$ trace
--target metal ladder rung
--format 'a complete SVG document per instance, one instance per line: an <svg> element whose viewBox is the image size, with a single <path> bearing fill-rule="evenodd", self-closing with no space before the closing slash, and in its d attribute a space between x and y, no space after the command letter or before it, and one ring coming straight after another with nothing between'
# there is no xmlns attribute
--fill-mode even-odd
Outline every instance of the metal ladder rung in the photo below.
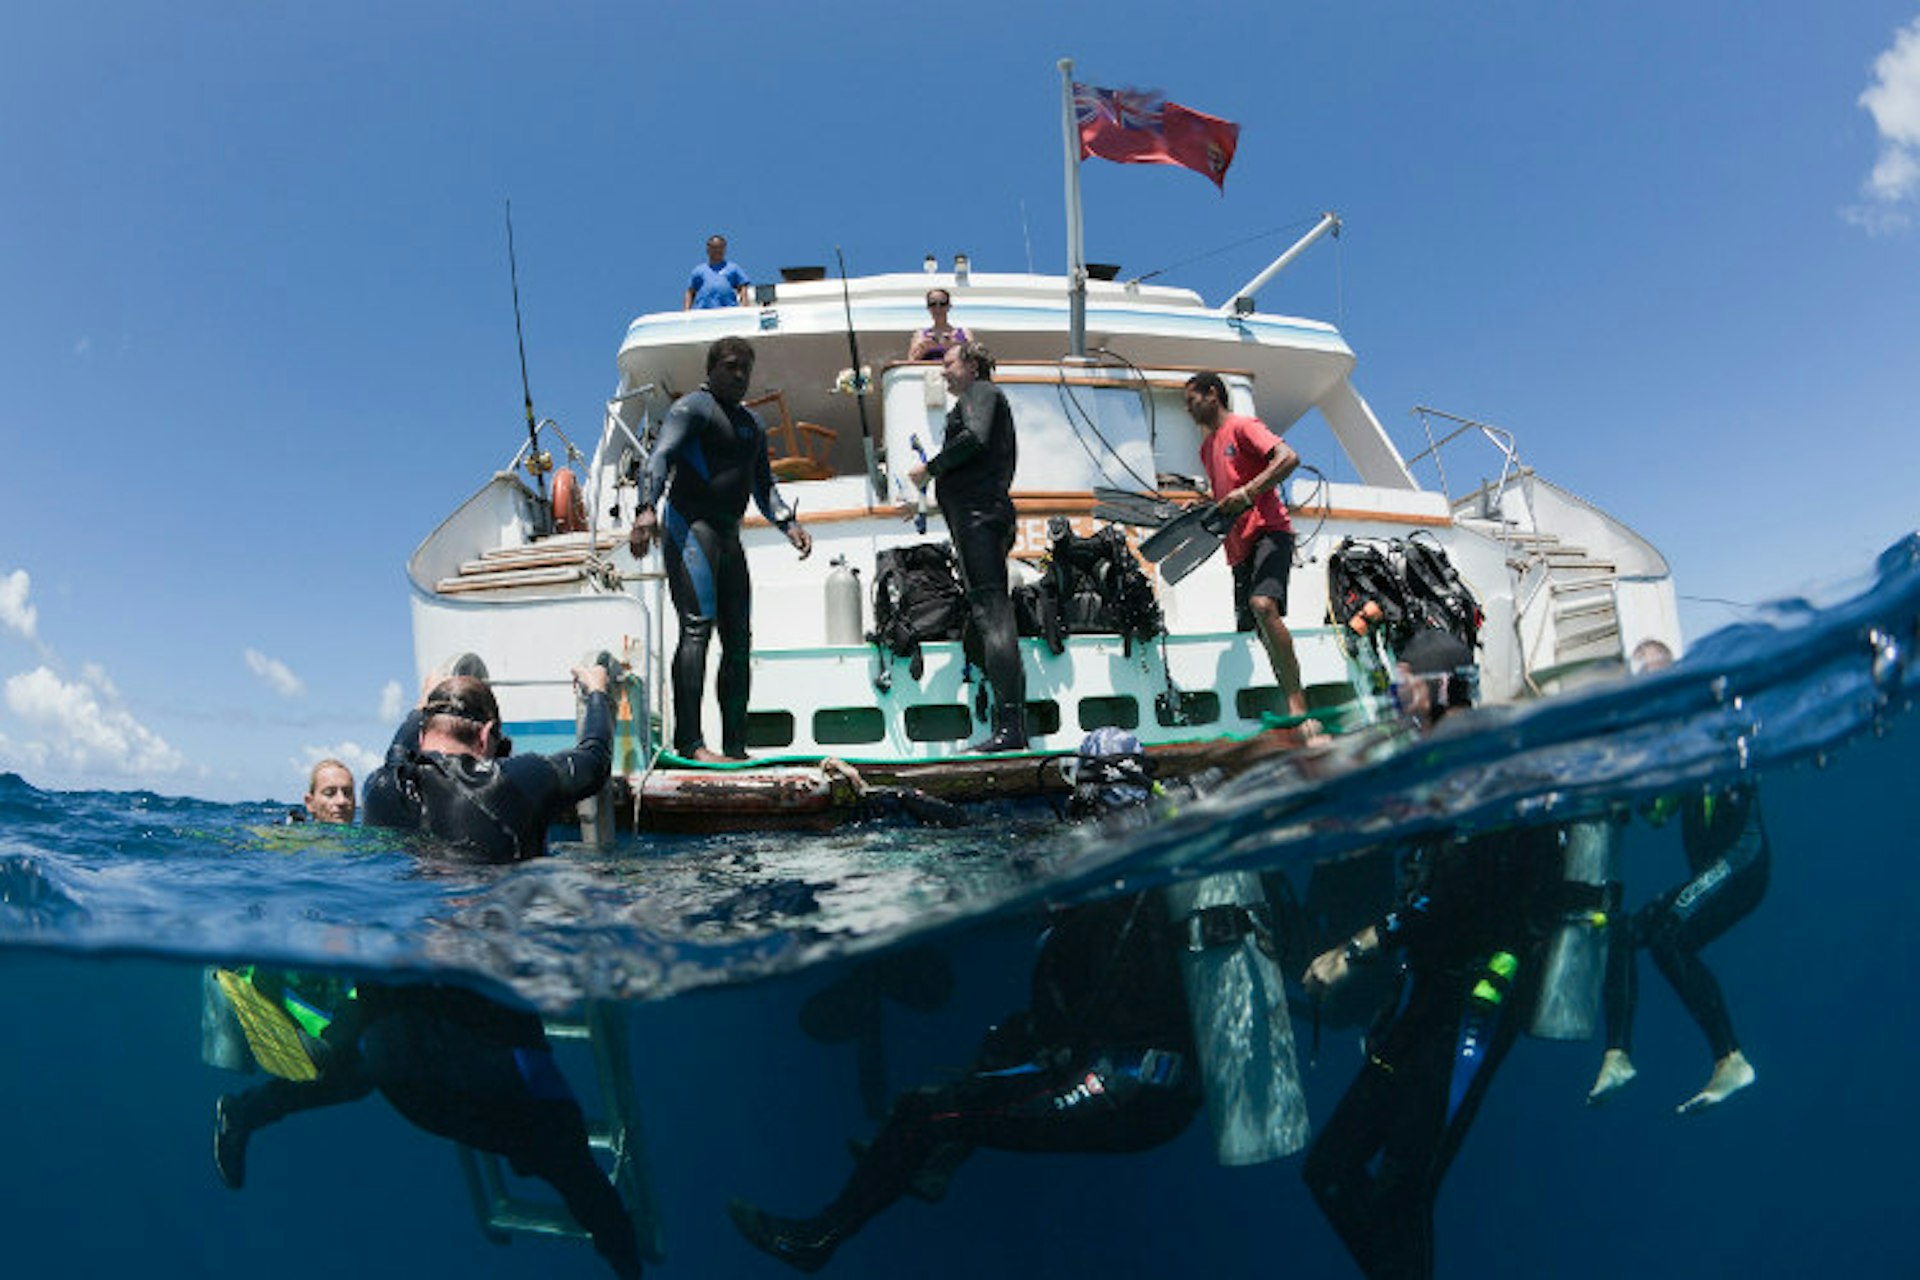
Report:
<svg viewBox="0 0 1920 1280"><path fill-rule="evenodd" d="M664 1261L664 1236L644 1159L644 1136L632 1087L625 1026L616 1006L591 1008L585 1018L554 1018L542 1020L549 1040L584 1043L591 1048L601 1104L608 1112L605 1118L584 1117L589 1146L612 1156L613 1168L606 1173L633 1223L643 1259L654 1264ZM455 1144L481 1232L493 1243L506 1244L514 1232L587 1240L589 1236L563 1205L511 1195L501 1157Z"/></svg>

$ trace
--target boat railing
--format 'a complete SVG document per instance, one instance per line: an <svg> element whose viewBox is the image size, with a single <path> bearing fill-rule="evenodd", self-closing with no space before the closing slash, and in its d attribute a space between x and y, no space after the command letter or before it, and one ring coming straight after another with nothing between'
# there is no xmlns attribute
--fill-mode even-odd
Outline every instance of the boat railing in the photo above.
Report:
<svg viewBox="0 0 1920 1280"><path fill-rule="evenodd" d="M1514 435L1504 428L1423 405L1416 405L1412 412L1419 417L1428 445L1427 449L1405 460L1409 470L1423 460L1431 458L1443 493L1452 507L1458 505L1447 474L1443 453L1453 442L1463 437L1477 437L1492 447L1500 457L1500 472L1496 481L1482 481L1477 492L1481 499L1483 517L1498 519L1500 499L1514 479L1524 471ZM1436 439L1433 424L1435 418L1454 424L1453 429Z"/></svg>
<svg viewBox="0 0 1920 1280"><path fill-rule="evenodd" d="M554 467L551 453L538 447L538 436L542 431L558 436L565 448L565 460L569 463L586 461L586 457L552 418L542 418L530 431L527 439L520 444L507 467L507 471L517 471L523 467L538 479L543 479Z"/></svg>

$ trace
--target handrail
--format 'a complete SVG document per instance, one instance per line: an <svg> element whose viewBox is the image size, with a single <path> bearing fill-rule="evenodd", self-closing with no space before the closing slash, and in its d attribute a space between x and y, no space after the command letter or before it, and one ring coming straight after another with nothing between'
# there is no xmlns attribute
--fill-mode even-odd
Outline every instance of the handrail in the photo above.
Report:
<svg viewBox="0 0 1920 1280"><path fill-rule="evenodd" d="M568 461L583 460L585 456L552 418L544 418L539 421L527 440L519 446L508 465L507 470L512 471L519 469L527 460L530 451L536 447L538 430L549 430L559 436L566 446Z"/></svg>
<svg viewBox="0 0 1920 1280"><path fill-rule="evenodd" d="M1419 416L1428 441L1428 449L1405 460L1409 470L1419 461L1429 456L1433 457L1443 493L1451 506L1453 498L1440 452L1446 445L1461 436L1477 430L1502 456L1501 474L1494 491L1502 493L1521 465L1515 437L1506 429L1424 405L1415 405L1412 412ZM1460 425L1436 442L1428 416L1440 418Z"/></svg>

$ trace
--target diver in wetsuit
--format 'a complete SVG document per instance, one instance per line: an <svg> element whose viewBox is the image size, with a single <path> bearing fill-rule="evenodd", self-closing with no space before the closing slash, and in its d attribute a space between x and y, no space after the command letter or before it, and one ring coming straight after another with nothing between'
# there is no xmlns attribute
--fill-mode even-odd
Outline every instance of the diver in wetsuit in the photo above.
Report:
<svg viewBox="0 0 1920 1280"><path fill-rule="evenodd" d="M1425 1280L1433 1271L1432 1210L1437 1191L1538 991L1564 858L1561 828L1512 828L1423 845L1407 860L1408 879L1393 909L1341 946L1317 956L1302 979L1308 994L1317 997L1343 986L1357 969L1403 951L1408 982L1404 1001L1383 1016L1367 1039L1367 1061L1309 1148L1301 1173L1317 1203L1369 1280ZM1444 636L1403 650L1398 695L1404 708L1430 721L1465 702L1469 688L1458 672L1472 656L1465 646Z"/></svg>
<svg viewBox="0 0 1920 1280"><path fill-rule="evenodd" d="M1740 1048L1719 982L1697 953L1757 908L1768 886L1771 853L1755 789L1749 785L1709 791L1680 802L1681 838L1692 878L1641 907L1614 938L1608 957L1606 996L1607 1051L1588 1100L1598 1103L1638 1074L1630 1059L1632 1029L1638 993L1635 949L1644 947L1707 1040L1715 1063L1709 1080L1701 1090L1676 1108L1683 1115L1717 1104L1754 1082L1757 1075Z"/></svg>
<svg viewBox="0 0 1920 1280"><path fill-rule="evenodd" d="M746 724L751 675L751 583L739 528L749 498L805 559L812 550L812 538L773 488L765 429L755 414L741 404L752 375L755 353L744 339L728 336L708 347L706 384L676 401L666 416L640 482L638 506L629 537L630 551L639 558L660 538L669 592L679 618L679 639L672 666L674 694L674 751L684 758L708 762L746 758ZM709 641L717 627L721 648L717 687L721 716L721 753L706 747L701 718ZM668 502L664 516L655 510L664 492Z"/></svg>
<svg viewBox="0 0 1920 1280"><path fill-rule="evenodd" d="M979 660L994 695L993 730L988 736L963 748L971 753L1020 751L1028 746L1024 720L1025 680L1006 561L1015 541L1015 509L1009 493L1018 461L1013 415L1005 394L991 380L995 363L985 344L971 339L948 349L943 359L943 376L956 401L947 418L942 447L933 458L910 469L909 478L922 489L930 478L937 481L936 497L954 547L966 593L971 634L978 639Z"/></svg>
<svg viewBox="0 0 1920 1280"><path fill-rule="evenodd" d="M1508 830L1427 847L1413 859L1413 882L1395 909L1345 944L1316 958L1302 981L1311 995L1341 986L1353 969L1403 949L1409 983L1404 1003L1367 1037L1367 1062L1309 1148L1301 1173L1317 1203L1370 1280L1415 1280L1433 1275L1432 1210L1439 1185L1473 1121L1481 1101L1524 1022L1541 978L1547 933L1540 910L1560 878L1562 852L1558 828Z"/></svg>
<svg viewBox="0 0 1920 1280"><path fill-rule="evenodd" d="M1053 911L1032 978L1030 1006L987 1031L970 1072L957 1081L903 1092L838 1196L818 1214L804 1219L779 1218L742 1199L728 1205L734 1223L750 1244L804 1272L818 1271L849 1236L907 1192L938 1199L950 1171L979 1146L1021 1152L1120 1153L1145 1150L1169 1141L1186 1128L1203 1101L1176 945L1161 898L1149 892Z"/></svg>
<svg viewBox="0 0 1920 1280"><path fill-rule="evenodd" d="M369 776L363 792L364 821L369 826L419 831L466 855L488 862L517 862L545 854L547 826L602 789L611 773L613 721L606 668L596 665L573 669L573 678L585 692L585 714L577 747L558 754L513 756L500 749L505 743L497 703L485 680L458 675L439 682L399 727L382 767Z"/></svg>
<svg viewBox="0 0 1920 1280"><path fill-rule="evenodd" d="M728 1206L736 1226L751 1245L805 1272L818 1271L852 1234L905 1193L938 1200L953 1169L978 1146L1023 1152L1122 1153L1144 1150L1167 1142L1184 1130L1202 1103L1202 1089L1179 956L1181 945L1160 893L1138 893L1051 911L1032 975L1029 1006L987 1031L970 1072L956 1082L903 1092L836 1199L810 1219L782 1219L738 1198ZM1082 818L1143 809L1152 788L1136 738L1103 728L1083 742L1074 812Z"/></svg>
<svg viewBox="0 0 1920 1280"><path fill-rule="evenodd" d="M503 1156L519 1174L549 1181L614 1271L625 1280L643 1272L637 1236L619 1196L592 1156L583 1114L555 1063L539 1018L460 987L436 984L389 986L364 981L336 1002L323 1032L304 1041L319 1071L313 1080L276 1079L244 1094L223 1096L216 1105L214 1159L221 1181L237 1191L244 1183L247 1146L252 1131L297 1112L355 1100L377 1088L403 1116L427 1131ZM595 665L572 672L587 697L579 747L553 756L495 757L503 740L497 705L484 680L456 676L438 683L397 733L386 764L367 781L364 810L368 825L417 830L488 862L509 862L544 854L546 826L577 801L598 792L610 773L612 725L606 668Z"/></svg>
<svg viewBox="0 0 1920 1280"><path fill-rule="evenodd" d="M1715 1062L1708 1084L1676 1108L1683 1115L1717 1104L1753 1083L1757 1075L1738 1045L1721 987L1697 952L1752 912L1765 895L1772 857L1754 787L1747 785L1710 791L1679 801L1682 843L1689 866L1689 881L1648 903L1612 934L1605 990L1607 1050L1587 1100L1596 1105L1638 1075L1629 1055L1638 987L1634 950L1645 947L1707 1040ZM1650 639L1635 647L1631 660L1635 674L1653 673L1672 665L1675 655L1661 640ZM1671 817L1673 800L1656 801L1650 815L1658 825Z"/></svg>

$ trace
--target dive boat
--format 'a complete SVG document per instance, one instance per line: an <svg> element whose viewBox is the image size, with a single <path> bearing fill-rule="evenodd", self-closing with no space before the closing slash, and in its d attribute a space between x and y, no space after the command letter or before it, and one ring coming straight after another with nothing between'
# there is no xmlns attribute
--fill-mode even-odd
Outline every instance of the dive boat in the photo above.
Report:
<svg viewBox="0 0 1920 1280"><path fill-rule="evenodd" d="M937 365L904 359L930 287L950 291L955 319L991 348L1018 427L1016 563L1041 562L1061 526L1092 535L1104 490L1192 500L1200 436L1181 399L1193 371L1219 372L1237 412L1254 413L1281 436L1316 414L1344 458L1339 483L1299 471L1285 494L1298 538L1287 616L1312 713L1337 729L1377 716L1378 667L1328 611L1328 564L1345 539L1379 543L1416 537L1441 546L1480 606L1480 697L1506 703L1621 666L1635 644L1652 637L1681 649L1673 582L1661 553L1613 516L1527 467L1508 431L1423 407L1427 448L1406 458L1352 383L1355 355L1333 324L1255 310L1255 295L1273 273L1338 221L1332 216L1222 304L1187 289L1133 281L972 271L970 264L852 278L790 268L741 307L641 314L628 327L597 439L577 445L551 420L533 424L517 454L427 536L408 561L416 664L423 675L475 654L493 679L508 733L520 750L562 750L576 740L569 666L605 653L623 677L611 804L586 817L590 836L614 821L660 831L831 824L862 811L862 796L908 786L956 801L1036 794L1069 786L1059 763L1090 729L1112 724L1133 732L1165 772L1238 763L1301 743L1256 637L1235 629L1230 572L1218 555L1176 583L1155 580L1165 633L1147 641L1097 633L1023 639L1030 753L967 757L962 748L986 729L977 676L957 641L927 641L912 665L871 640L875 558L892 547L945 539L943 524L904 480L918 449L937 451L950 401ZM776 480L816 542L805 561L751 508L743 530L755 595L748 765L699 767L663 754L673 726L667 664L676 636L656 551L638 562L626 550L638 463L672 400L702 384L708 345L726 336L748 339L757 354L749 403L768 426ZM1466 494L1447 491L1442 453L1471 446L1491 452L1499 473ZM1435 470L1440 487L1422 485L1414 467ZM1305 464L1336 469L1302 448Z"/></svg>

